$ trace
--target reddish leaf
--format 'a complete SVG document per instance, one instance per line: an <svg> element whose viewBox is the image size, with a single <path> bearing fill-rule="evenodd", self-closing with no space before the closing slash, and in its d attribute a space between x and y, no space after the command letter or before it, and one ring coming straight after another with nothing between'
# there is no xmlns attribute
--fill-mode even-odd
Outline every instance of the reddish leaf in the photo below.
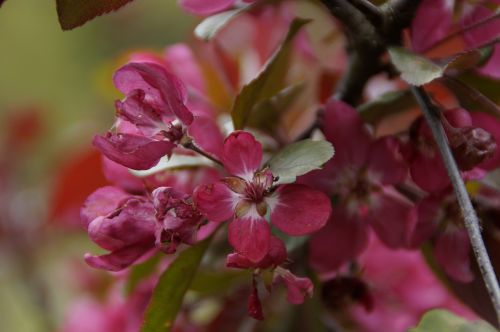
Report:
<svg viewBox="0 0 500 332"><path fill-rule="evenodd" d="M56 0L57 6L57 10L60 24L63 30L69 30L82 25L88 21L96 17L116 10L133 0ZM0 5L3 0L0 0Z"/></svg>
<svg viewBox="0 0 500 332"><path fill-rule="evenodd" d="M75 226L79 227L79 214L80 208L88 195L101 186L108 184L102 173L101 155L94 149L90 149L79 152L65 160L60 168L56 170L57 177L56 177L51 198L50 210L49 214L50 220L59 222L70 227Z"/></svg>

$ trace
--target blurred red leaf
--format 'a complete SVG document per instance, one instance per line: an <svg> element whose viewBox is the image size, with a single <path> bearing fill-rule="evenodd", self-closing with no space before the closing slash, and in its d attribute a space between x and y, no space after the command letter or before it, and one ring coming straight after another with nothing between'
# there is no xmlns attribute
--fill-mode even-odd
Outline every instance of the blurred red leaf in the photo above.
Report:
<svg viewBox="0 0 500 332"><path fill-rule="evenodd" d="M96 149L89 149L72 156L64 162L59 170L56 170L57 177L55 180L51 202L49 209L49 220L52 222L56 221L68 226L79 226L79 211L88 195L101 186L108 184L103 174L102 169L101 155Z"/></svg>
<svg viewBox="0 0 500 332"><path fill-rule="evenodd" d="M57 6L57 11L60 24L63 30L69 30L82 25L88 21L98 16L117 10L133 0L56 0ZM0 3L4 0L0 0Z"/></svg>

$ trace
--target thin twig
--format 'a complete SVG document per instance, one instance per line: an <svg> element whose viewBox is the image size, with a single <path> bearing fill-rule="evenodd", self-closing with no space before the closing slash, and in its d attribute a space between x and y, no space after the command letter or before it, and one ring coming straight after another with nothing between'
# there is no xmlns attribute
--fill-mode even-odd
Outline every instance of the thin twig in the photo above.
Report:
<svg viewBox="0 0 500 332"><path fill-rule="evenodd" d="M209 159L220 166L224 167L223 163L219 160L196 146L195 144L191 142L189 142L182 144L182 146L187 149L191 150Z"/></svg>
<svg viewBox="0 0 500 332"><path fill-rule="evenodd" d="M457 165L454 159L450 148L448 144L445 132L440 120L440 116L424 89L417 87L412 87L412 92L420 106L431 130L440 152L456 195L475 256L491 300L496 312L498 321L500 322L500 289L489 257L481 235L479 220L473 207Z"/></svg>

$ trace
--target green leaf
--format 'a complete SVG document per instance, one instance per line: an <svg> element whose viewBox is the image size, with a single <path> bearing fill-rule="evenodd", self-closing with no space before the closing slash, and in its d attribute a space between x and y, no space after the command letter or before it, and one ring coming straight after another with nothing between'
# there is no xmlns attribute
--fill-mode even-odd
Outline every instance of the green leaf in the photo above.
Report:
<svg viewBox="0 0 500 332"><path fill-rule="evenodd" d="M323 164L333 157L334 153L334 147L328 142L323 140L321 141L315 141L310 139L306 139L289 145L280 151L270 159L268 163L273 175L279 177L278 183L291 183L295 181L296 177L307 173L316 169L320 169Z"/></svg>
<svg viewBox="0 0 500 332"><path fill-rule="evenodd" d="M304 83L300 83L287 87L280 91L274 96L258 103L254 108L251 116L248 121L248 126L262 130L270 134L274 134L279 122L280 117L287 111L289 110L291 106L303 91L305 87Z"/></svg>
<svg viewBox="0 0 500 332"><path fill-rule="evenodd" d="M190 285L201 261L203 256L211 241L211 237L181 252L174 262L171 264L161 276L153 292L153 294L144 316L144 321L141 330L143 332L147 332L170 331L173 326L177 314L182 304L184 296Z"/></svg>
<svg viewBox="0 0 500 332"><path fill-rule="evenodd" d="M222 271L217 271L203 270L197 272L191 284L190 291L194 291L203 296L220 294L228 291L232 286L241 282L248 282L251 278L251 272L248 270L240 270L236 271L232 270Z"/></svg>
<svg viewBox="0 0 500 332"><path fill-rule="evenodd" d="M373 124L376 124L388 116L406 111L416 106L417 106L415 99L409 90L402 91L392 91L385 93L376 99L374 100L359 106L358 111L365 122Z"/></svg>
<svg viewBox="0 0 500 332"><path fill-rule="evenodd" d="M162 257L166 257L162 253L158 253L146 261L140 264L133 266L127 279L125 286L125 294L129 295L133 292L137 285L143 280L151 275L156 269Z"/></svg>
<svg viewBox="0 0 500 332"><path fill-rule="evenodd" d="M408 332L444 332L442 331L451 332L495 332L497 330L489 324L481 320L472 322L468 321L445 310L437 309L425 313L418 326L409 330Z"/></svg>
<svg viewBox="0 0 500 332"><path fill-rule="evenodd" d="M63 30L69 30L82 25L88 21L96 17L116 10L134 0L56 0L58 17L61 26Z"/></svg>
<svg viewBox="0 0 500 332"><path fill-rule="evenodd" d="M208 41L212 39L217 33L221 29L225 26L234 18L238 15L246 10L249 6L244 7L230 10L213 15L206 18L200 23L195 27L194 33L197 37L203 40Z"/></svg>
<svg viewBox="0 0 500 332"><path fill-rule="evenodd" d="M250 117L255 106L260 102L270 98L278 93L284 86L284 82L286 74L289 69L289 60L292 52L292 44L291 42L299 31L301 27L308 23L310 20L295 18L291 24L287 35L279 50L273 56L259 75L253 80L242 88L240 93L236 97L232 107L231 114L235 129L241 129L245 127Z"/></svg>
<svg viewBox="0 0 500 332"><path fill-rule="evenodd" d="M419 55L413 53L408 49L401 47L390 47L389 52L392 62L400 72L403 80L412 85L419 86L429 83L437 78L441 77L446 73L456 71L464 71L476 67L482 63L487 53L488 47L461 52L439 61L439 63L435 63L428 59Z"/></svg>
<svg viewBox="0 0 500 332"><path fill-rule="evenodd" d="M401 76L403 80L412 85L418 86L426 84L443 75L445 69L425 58L415 54L403 47L390 47L389 52L392 62L401 73Z"/></svg>

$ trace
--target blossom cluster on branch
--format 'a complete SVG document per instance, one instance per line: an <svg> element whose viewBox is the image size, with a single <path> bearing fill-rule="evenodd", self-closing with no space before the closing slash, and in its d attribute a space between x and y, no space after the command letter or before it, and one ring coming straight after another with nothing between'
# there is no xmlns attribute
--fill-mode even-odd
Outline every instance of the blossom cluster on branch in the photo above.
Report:
<svg viewBox="0 0 500 332"><path fill-rule="evenodd" d="M178 331L218 330L225 311L231 311L230 299L240 302L244 297L248 314L257 320L280 313L272 304L281 284L286 290L288 303L299 304L314 296L333 312L336 324L356 325L366 331L402 331L416 324L423 311L442 306L472 319L476 314L492 322L491 314L476 307L465 308L441 286L417 251L421 249L446 282L466 288L480 276L472 260L470 241L447 172L430 129L408 94L408 84L396 76L396 69L412 81L424 81L446 132L447 139L473 202L481 216L490 248L498 243L498 226L493 218L500 212L500 194L491 176L500 166L500 107L465 82L469 77L493 80L500 78L499 19L491 19L496 0L473 5L466 1L423 0L406 34L407 52L373 60L380 68L368 79L357 104L331 93L352 75L352 52L356 42L342 18L338 22L319 16L327 11L318 4L305 3L303 9L293 1L213 1L179 0L180 6L190 13L208 17L196 30L211 40L170 46L162 53L140 52L129 55L129 61L116 71L112 80L124 98L115 102L116 120L108 132L95 136L93 144L102 154L105 173L111 185L91 193L81 210L81 218L91 240L108 252L102 255L85 254L89 266L132 276L135 270L154 260L156 265L126 301L142 301L140 306L119 304L116 310L129 310L138 319L119 323L105 331L130 331L149 324L148 315L153 315L155 294L163 279L188 250L208 241L212 242L200 263L216 266L215 272L242 271L245 280L219 303L218 312L200 326L190 317L191 305L182 305L175 321ZM369 12L372 23L385 11L361 0L345 5L364 15ZM310 13L313 23L294 18L302 12ZM424 300L414 295L427 289L436 290ZM408 273L407 281L392 277L391 273ZM407 311L391 308L391 302L403 303ZM466 86L469 95L457 93L456 85ZM332 14L342 5L330 0ZM90 304L85 309L104 320ZM469 295L457 293L467 305ZM394 278L393 284L383 278Z"/></svg>

